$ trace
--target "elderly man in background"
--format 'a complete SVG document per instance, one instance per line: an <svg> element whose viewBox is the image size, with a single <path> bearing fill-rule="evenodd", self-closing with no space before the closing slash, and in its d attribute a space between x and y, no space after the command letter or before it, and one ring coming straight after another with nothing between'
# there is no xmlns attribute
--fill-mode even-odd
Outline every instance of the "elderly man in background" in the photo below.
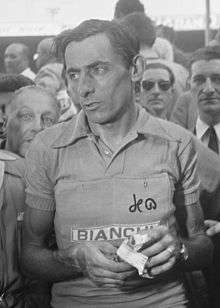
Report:
<svg viewBox="0 0 220 308"><path fill-rule="evenodd" d="M11 307L21 308L25 307L30 308L44 308L49 307L50 297L50 286L47 282L28 280L21 274L20 267L20 257L23 219L23 215L25 210L25 186L24 182L25 164L24 156L36 134L45 128L50 126L57 122L59 115L59 111L56 100L52 95L47 93L44 89L32 85L23 87L14 94L7 110L8 117L6 131L6 149L12 153L0 151L0 160L4 160L4 171L1 167L1 175L4 180L0 192L4 206L0 205L0 235L1 239L0 244L0 282L0 307ZM17 81L15 76L5 76L6 82L16 85L20 84L25 85L21 80L19 75ZM0 80L0 89L1 87L1 78Z"/></svg>
<svg viewBox="0 0 220 308"><path fill-rule="evenodd" d="M44 129L51 126L57 122L59 113L59 107L57 102L54 96L44 89L40 87L36 86L30 86L21 89L16 92L10 104L7 112L6 141L6 149L15 153L22 157L25 157L26 152L34 138L36 134L37 134Z"/></svg>
<svg viewBox="0 0 220 308"><path fill-rule="evenodd" d="M63 121L73 116L77 111L74 104L76 102L72 102L67 93L63 76L62 75L63 69L63 65L57 56L54 44L54 37L50 37L44 39L38 44L36 53L34 56L35 63L38 70L35 80L36 84L45 88L49 91L54 95L55 95L60 105L60 112L61 116L59 121Z"/></svg>
<svg viewBox="0 0 220 308"><path fill-rule="evenodd" d="M196 156L191 137L185 130L171 123L152 117L142 108L134 103L132 83L141 79L143 70L143 61L139 54L139 42L124 26L115 21L87 20L74 29L63 32L56 39L57 47L61 48L64 61L67 82L75 96L79 98L82 110L77 116L38 135L27 154L27 209L25 217L25 234L23 252L23 265L26 271L36 277L40 277L53 282L52 299L52 307L142 307L148 305L152 307L178 306L185 307L188 302L182 278L182 272L209 265L212 258L212 245L210 239L204 234L201 210L198 200L199 181L196 172ZM143 258L150 257L142 263L144 272L149 275L142 278L143 272L138 272L135 267L117 257L117 250L125 238L143 233L153 240L146 247L139 248ZM58 249L52 252L44 242L54 222ZM178 217L183 212L185 219ZM175 229L178 221L180 229Z"/></svg>
<svg viewBox="0 0 220 308"><path fill-rule="evenodd" d="M154 62L152 63L146 64L144 73L142 79L140 89L140 104L153 115L161 118L169 120L170 115L172 111L175 101L174 88L175 78L173 73L169 67L159 62Z"/></svg>
<svg viewBox="0 0 220 308"><path fill-rule="evenodd" d="M7 110L9 104L13 96L15 91L22 87L35 84L34 83L31 79L22 75L15 75L3 74L1 75L0 76L0 147L4 149L5 143L5 137L6 139L5 132L6 116L5 114Z"/></svg>
<svg viewBox="0 0 220 308"><path fill-rule="evenodd" d="M29 48L25 44L19 43L12 43L6 48L4 56L4 60L5 70L7 74L20 74L25 76L33 80L35 79L35 74L31 69L29 66L30 53Z"/></svg>

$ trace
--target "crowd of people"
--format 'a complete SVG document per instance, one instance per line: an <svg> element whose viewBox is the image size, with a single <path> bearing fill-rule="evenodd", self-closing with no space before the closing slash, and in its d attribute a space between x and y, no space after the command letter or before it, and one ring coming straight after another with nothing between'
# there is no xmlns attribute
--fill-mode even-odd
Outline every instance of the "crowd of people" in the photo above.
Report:
<svg viewBox="0 0 220 308"><path fill-rule="evenodd" d="M65 30L56 36L43 39L38 45L34 57L36 72L31 71L29 50L26 45L15 42L6 47L4 58L4 73L0 74L0 293L0 308L84 308L88 307L113 308L172 308L216 308L220 306L220 88L220 43L219 32L209 45L196 50L190 56L176 47L174 29L153 23L140 0L117 0L114 16L111 21L94 19L86 20L73 29Z"/></svg>

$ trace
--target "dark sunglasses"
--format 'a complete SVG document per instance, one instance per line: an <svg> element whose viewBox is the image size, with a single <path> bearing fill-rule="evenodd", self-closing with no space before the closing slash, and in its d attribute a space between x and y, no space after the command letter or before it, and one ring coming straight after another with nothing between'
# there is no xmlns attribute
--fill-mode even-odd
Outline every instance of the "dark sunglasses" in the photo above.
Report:
<svg viewBox="0 0 220 308"><path fill-rule="evenodd" d="M163 91L168 91L172 85L170 81L159 80L159 81L143 80L141 84L143 89L146 91L149 91L154 88L155 84L156 83L157 83L160 90Z"/></svg>

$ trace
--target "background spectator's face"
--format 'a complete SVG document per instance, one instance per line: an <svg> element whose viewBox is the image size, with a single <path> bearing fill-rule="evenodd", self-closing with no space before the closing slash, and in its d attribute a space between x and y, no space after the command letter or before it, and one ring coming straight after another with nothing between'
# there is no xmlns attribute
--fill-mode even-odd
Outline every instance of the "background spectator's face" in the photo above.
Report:
<svg viewBox="0 0 220 308"><path fill-rule="evenodd" d="M5 68L7 74L19 74L26 68L26 64L25 57L23 53L22 47L18 45L12 45L8 46L5 52L4 58L4 62Z"/></svg>
<svg viewBox="0 0 220 308"><path fill-rule="evenodd" d="M203 60L196 61L192 64L191 73L191 86L192 92L195 97L197 101L200 115L208 115L215 118L217 114L220 118L220 59L214 59L209 61Z"/></svg>
<svg viewBox="0 0 220 308"><path fill-rule="evenodd" d="M173 100L173 89L170 81L170 77L169 73L166 69L160 68L148 68L144 73L141 84L141 95L140 104L153 115L162 118L166 118Z"/></svg>
<svg viewBox="0 0 220 308"><path fill-rule="evenodd" d="M79 102L88 117L89 121L99 123L106 123L113 122L124 114L129 107L130 109L132 91L130 71L125 66L120 56L116 54L111 45L109 40L105 34L98 34L85 39L79 42L72 42L68 45L65 53L66 71L66 75L68 87L68 91L73 101Z"/></svg>
<svg viewBox="0 0 220 308"><path fill-rule="evenodd" d="M45 51L41 45L39 45L37 49L37 58L35 63L38 70L43 66L47 64L49 57L48 52Z"/></svg>
<svg viewBox="0 0 220 308"><path fill-rule="evenodd" d="M24 157L32 141L38 132L52 125L57 122L58 118L57 111L51 97L45 94L38 91L33 90L29 90L20 94L13 103L11 110L11 114L8 115L9 118L7 126L7 139L8 149L17 154Z"/></svg>

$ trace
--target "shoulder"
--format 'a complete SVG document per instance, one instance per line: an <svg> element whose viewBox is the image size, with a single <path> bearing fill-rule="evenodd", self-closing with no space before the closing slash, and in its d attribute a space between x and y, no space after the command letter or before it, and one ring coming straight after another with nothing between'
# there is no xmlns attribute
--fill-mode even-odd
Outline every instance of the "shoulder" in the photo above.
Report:
<svg viewBox="0 0 220 308"><path fill-rule="evenodd" d="M36 77L38 77L40 75L47 73L53 73L60 76L61 77L62 72L63 68L63 64L59 63L50 63L45 65L38 71L40 72L38 72Z"/></svg>
<svg viewBox="0 0 220 308"><path fill-rule="evenodd" d="M65 139L70 137L73 133L75 129L77 116L75 115L69 120L65 122L61 122L50 127L44 130L38 134L37 135L34 140L32 144L34 148L38 148L42 150L42 148L47 149L53 149L53 144L58 141L63 142L61 141Z"/></svg>
<svg viewBox="0 0 220 308"><path fill-rule="evenodd" d="M23 179L24 178L25 170L25 159L20 157L19 156L16 160L10 161L6 161L5 164L5 172L9 174Z"/></svg>
<svg viewBox="0 0 220 308"><path fill-rule="evenodd" d="M151 116L150 115L148 122L146 125L151 132L151 134L159 137L165 139L170 142L183 143L189 143L192 138L192 134L188 131L182 127L174 123L164 120Z"/></svg>

